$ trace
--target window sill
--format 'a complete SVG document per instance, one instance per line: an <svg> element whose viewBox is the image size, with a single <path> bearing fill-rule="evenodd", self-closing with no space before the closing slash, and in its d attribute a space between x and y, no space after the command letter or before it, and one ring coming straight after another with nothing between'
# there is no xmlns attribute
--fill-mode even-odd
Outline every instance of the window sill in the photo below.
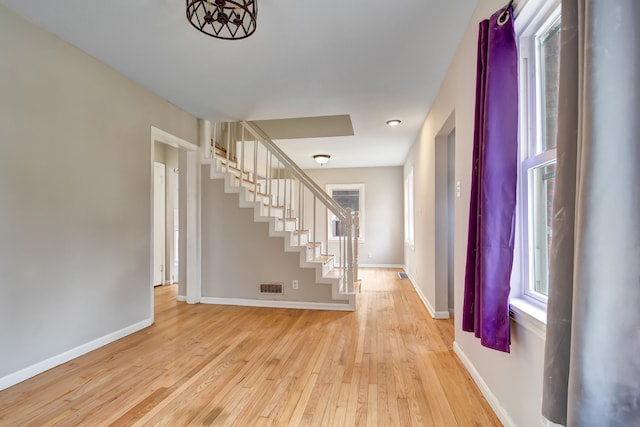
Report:
<svg viewBox="0 0 640 427"><path fill-rule="evenodd" d="M546 328L547 316L546 309L523 298L510 298L510 313L511 317L514 321L535 334L544 340L546 337Z"/></svg>

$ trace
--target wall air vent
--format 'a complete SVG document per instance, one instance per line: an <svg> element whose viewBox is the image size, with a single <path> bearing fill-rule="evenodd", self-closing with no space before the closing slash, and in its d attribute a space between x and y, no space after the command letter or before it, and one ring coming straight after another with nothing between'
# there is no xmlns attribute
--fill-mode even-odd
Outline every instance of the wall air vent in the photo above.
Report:
<svg viewBox="0 0 640 427"><path fill-rule="evenodd" d="M259 288L260 295L261 294L283 294L283 283L279 282L270 282L266 283L260 283Z"/></svg>

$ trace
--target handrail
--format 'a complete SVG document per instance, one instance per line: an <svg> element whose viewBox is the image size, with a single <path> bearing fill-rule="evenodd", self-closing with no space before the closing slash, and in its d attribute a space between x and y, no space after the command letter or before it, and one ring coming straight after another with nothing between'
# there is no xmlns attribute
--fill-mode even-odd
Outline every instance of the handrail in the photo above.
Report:
<svg viewBox="0 0 640 427"><path fill-rule="evenodd" d="M314 181L295 163L273 142L260 127L253 122L242 121L241 124L260 141L290 170L297 179L301 182L317 197L341 220L351 224L352 218L342 206L341 206L332 198Z"/></svg>

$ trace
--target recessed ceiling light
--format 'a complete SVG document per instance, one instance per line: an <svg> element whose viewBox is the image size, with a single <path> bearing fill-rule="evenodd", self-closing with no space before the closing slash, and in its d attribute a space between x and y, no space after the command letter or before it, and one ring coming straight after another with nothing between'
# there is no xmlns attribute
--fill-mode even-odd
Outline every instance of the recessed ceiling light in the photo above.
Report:
<svg viewBox="0 0 640 427"><path fill-rule="evenodd" d="M401 122L401 120L395 119L391 120L389 120L385 123L389 126L394 127L400 124Z"/></svg>
<svg viewBox="0 0 640 427"><path fill-rule="evenodd" d="M313 159L319 164L322 165L326 164L330 159L331 156L326 154L315 154L317 155L313 155Z"/></svg>

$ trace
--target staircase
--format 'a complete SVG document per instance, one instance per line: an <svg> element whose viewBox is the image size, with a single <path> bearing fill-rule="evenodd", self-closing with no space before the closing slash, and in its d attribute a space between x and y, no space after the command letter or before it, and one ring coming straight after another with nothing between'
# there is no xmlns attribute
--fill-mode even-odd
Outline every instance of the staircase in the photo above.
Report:
<svg viewBox="0 0 640 427"><path fill-rule="evenodd" d="M300 256L300 268L315 269L316 285L330 285L333 300L346 302L350 309L356 310L356 290L358 286L357 244L359 235L358 213L344 209L298 167L258 126L251 122L214 123L204 138L212 144L205 148L203 163L210 165L210 179L224 179L224 192L239 194L239 207L253 210L254 221L269 223L269 236L283 238L285 252L298 252Z"/></svg>

